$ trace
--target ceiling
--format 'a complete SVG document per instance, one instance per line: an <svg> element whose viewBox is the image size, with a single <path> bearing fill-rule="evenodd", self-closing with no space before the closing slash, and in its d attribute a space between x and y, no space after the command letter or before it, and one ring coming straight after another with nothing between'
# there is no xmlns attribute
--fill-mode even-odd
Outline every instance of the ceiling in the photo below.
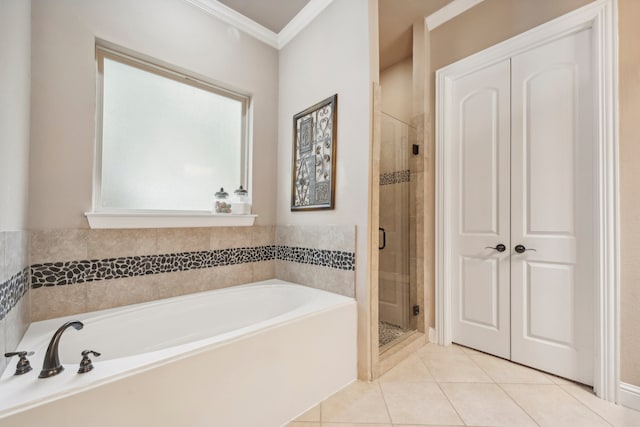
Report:
<svg viewBox="0 0 640 427"><path fill-rule="evenodd" d="M425 23L423 19L455 0L379 0L379 34L380 68L382 70L412 55L412 25L416 22ZM277 34L304 8L310 3L314 5L317 0L213 0L211 1L221 3Z"/></svg>
<svg viewBox="0 0 640 427"><path fill-rule="evenodd" d="M267 1L261 0L217 0L220 2L277 34L308 4L310 0L271 0Z"/></svg>
<svg viewBox="0 0 640 427"><path fill-rule="evenodd" d="M382 70L412 55L412 24L417 21L424 22L425 18L452 1L453 0L379 0L379 34L380 68Z"/></svg>

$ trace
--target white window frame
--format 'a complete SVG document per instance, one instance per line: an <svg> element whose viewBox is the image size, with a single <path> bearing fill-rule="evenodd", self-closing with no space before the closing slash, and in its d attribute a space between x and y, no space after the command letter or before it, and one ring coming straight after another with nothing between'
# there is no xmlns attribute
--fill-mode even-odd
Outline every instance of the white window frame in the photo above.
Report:
<svg viewBox="0 0 640 427"><path fill-rule="evenodd" d="M96 128L93 185L92 204L92 211L85 213L91 228L150 228L173 227L234 226L253 225L256 215L216 215L209 211L175 210L104 209L101 205L102 189L103 106L104 84L104 58L112 60L167 78L241 102L242 106L241 162L241 171L240 184L249 189L250 178L251 144L251 110L252 100L250 95L215 84L202 77L198 77L157 61L108 46L96 42Z"/></svg>

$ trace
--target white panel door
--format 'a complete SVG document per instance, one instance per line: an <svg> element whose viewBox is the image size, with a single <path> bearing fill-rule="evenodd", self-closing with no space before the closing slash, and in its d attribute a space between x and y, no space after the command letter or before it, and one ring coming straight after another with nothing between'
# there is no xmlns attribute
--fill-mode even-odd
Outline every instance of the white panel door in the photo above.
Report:
<svg viewBox="0 0 640 427"><path fill-rule="evenodd" d="M509 278L509 225L510 103L509 92L510 64L507 60L457 80L453 88L453 99L448 109L450 135L449 142L452 221L452 269L451 273L452 331L455 342L506 358L510 357ZM489 248L504 245L507 250L501 251Z"/></svg>
<svg viewBox="0 0 640 427"><path fill-rule="evenodd" d="M594 263L593 137L593 89L591 71L591 30L584 30L512 58L512 118L511 269L512 360L587 384L593 384L593 299L595 290ZM521 254L513 249L519 244L528 249Z"/></svg>

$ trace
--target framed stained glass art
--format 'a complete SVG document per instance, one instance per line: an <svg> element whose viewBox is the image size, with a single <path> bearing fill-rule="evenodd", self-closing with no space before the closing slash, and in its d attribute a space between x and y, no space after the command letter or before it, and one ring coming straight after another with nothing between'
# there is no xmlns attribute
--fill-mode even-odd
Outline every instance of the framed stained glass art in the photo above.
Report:
<svg viewBox="0 0 640 427"><path fill-rule="evenodd" d="M329 209L334 209L335 197L336 148L337 138L337 94L336 94L295 115L293 121L293 132L294 138L293 147L292 182L291 211L296 211Z"/></svg>

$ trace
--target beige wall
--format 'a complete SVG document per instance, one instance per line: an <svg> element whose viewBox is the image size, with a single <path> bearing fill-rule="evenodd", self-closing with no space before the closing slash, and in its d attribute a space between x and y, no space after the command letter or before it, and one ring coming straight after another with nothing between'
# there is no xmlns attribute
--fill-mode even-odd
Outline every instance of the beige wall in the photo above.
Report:
<svg viewBox="0 0 640 427"><path fill-rule="evenodd" d="M30 51L31 36L30 13L30 1L16 0L9 0L0 2L0 231L26 229L28 189L29 130L30 92L30 68L31 64Z"/></svg>
<svg viewBox="0 0 640 427"><path fill-rule="evenodd" d="M410 125L413 116L412 107L413 75L413 66L411 57L406 59L387 68L380 73L380 80L382 100L382 112L383 112Z"/></svg>
<svg viewBox="0 0 640 427"><path fill-rule="evenodd" d="M637 161L640 157L640 143L638 139L637 122L640 115L640 50L638 30L640 19L640 3L636 0L618 0L619 11L620 61L620 167L621 189L621 331L621 381L640 386L640 335L637 330L640 323L640 312L637 308L640 303L640 263L638 257L640 246L640 199L636 194L639 180ZM480 4L430 32L430 55L431 65L428 79L433 94L436 70L586 4L591 0L485 0ZM433 200L434 192L433 187L427 189L426 197ZM427 136L433 141L433 114L431 114L431 130ZM431 113L435 108L435 97L431 96ZM433 281L433 275L426 279Z"/></svg>
<svg viewBox="0 0 640 427"><path fill-rule="evenodd" d="M2 355L6 352L15 350L29 323L29 292L15 303L10 301L9 295L14 293L19 282L21 286L27 285L26 267L27 261L28 234L25 230L26 224L28 193L29 129L30 105L30 72L31 60L30 56L31 24L30 20L31 2L27 0L2 0L0 4L0 287L3 291L0 313L0 374L8 361Z"/></svg>
<svg viewBox="0 0 640 427"><path fill-rule="evenodd" d="M640 182L640 174L637 169L640 159L640 139L638 129L638 120L640 116L640 42L640 32L638 26L640 22L640 3L636 0L618 0L619 14L619 72L620 98L619 103L620 111L620 182L621 204L621 381L640 386L640 312L638 308L640 304L640 198L637 193Z"/></svg>
<svg viewBox="0 0 640 427"><path fill-rule="evenodd" d="M431 60L432 72L444 66L489 47L591 2L591 0L486 0L433 30L430 35L431 43Z"/></svg>
<svg viewBox="0 0 640 427"><path fill-rule="evenodd" d="M279 69L279 116L277 184L278 191L277 206L277 225L309 225L313 224L356 225L356 288L355 293L358 303L360 373L365 372L369 353L369 305L367 252L369 190L371 77L369 10L369 0L335 0L306 28L280 52ZM338 118L336 188L335 210L307 212L290 212L292 145L292 118L297 113L336 93L338 94Z"/></svg>
<svg viewBox="0 0 640 427"><path fill-rule="evenodd" d="M274 196L277 133L278 51L205 13L183 0L82 0L34 0L32 10L32 73L31 168L29 226L34 229L87 228L87 223L83 213L91 209L95 129L95 93L96 79L94 51L95 39L99 38L190 71L222 84L253 94L253 184L250 189L253 195L253 211L259 215L257 223L261 225L274 224L276 215Z"/></svg>

